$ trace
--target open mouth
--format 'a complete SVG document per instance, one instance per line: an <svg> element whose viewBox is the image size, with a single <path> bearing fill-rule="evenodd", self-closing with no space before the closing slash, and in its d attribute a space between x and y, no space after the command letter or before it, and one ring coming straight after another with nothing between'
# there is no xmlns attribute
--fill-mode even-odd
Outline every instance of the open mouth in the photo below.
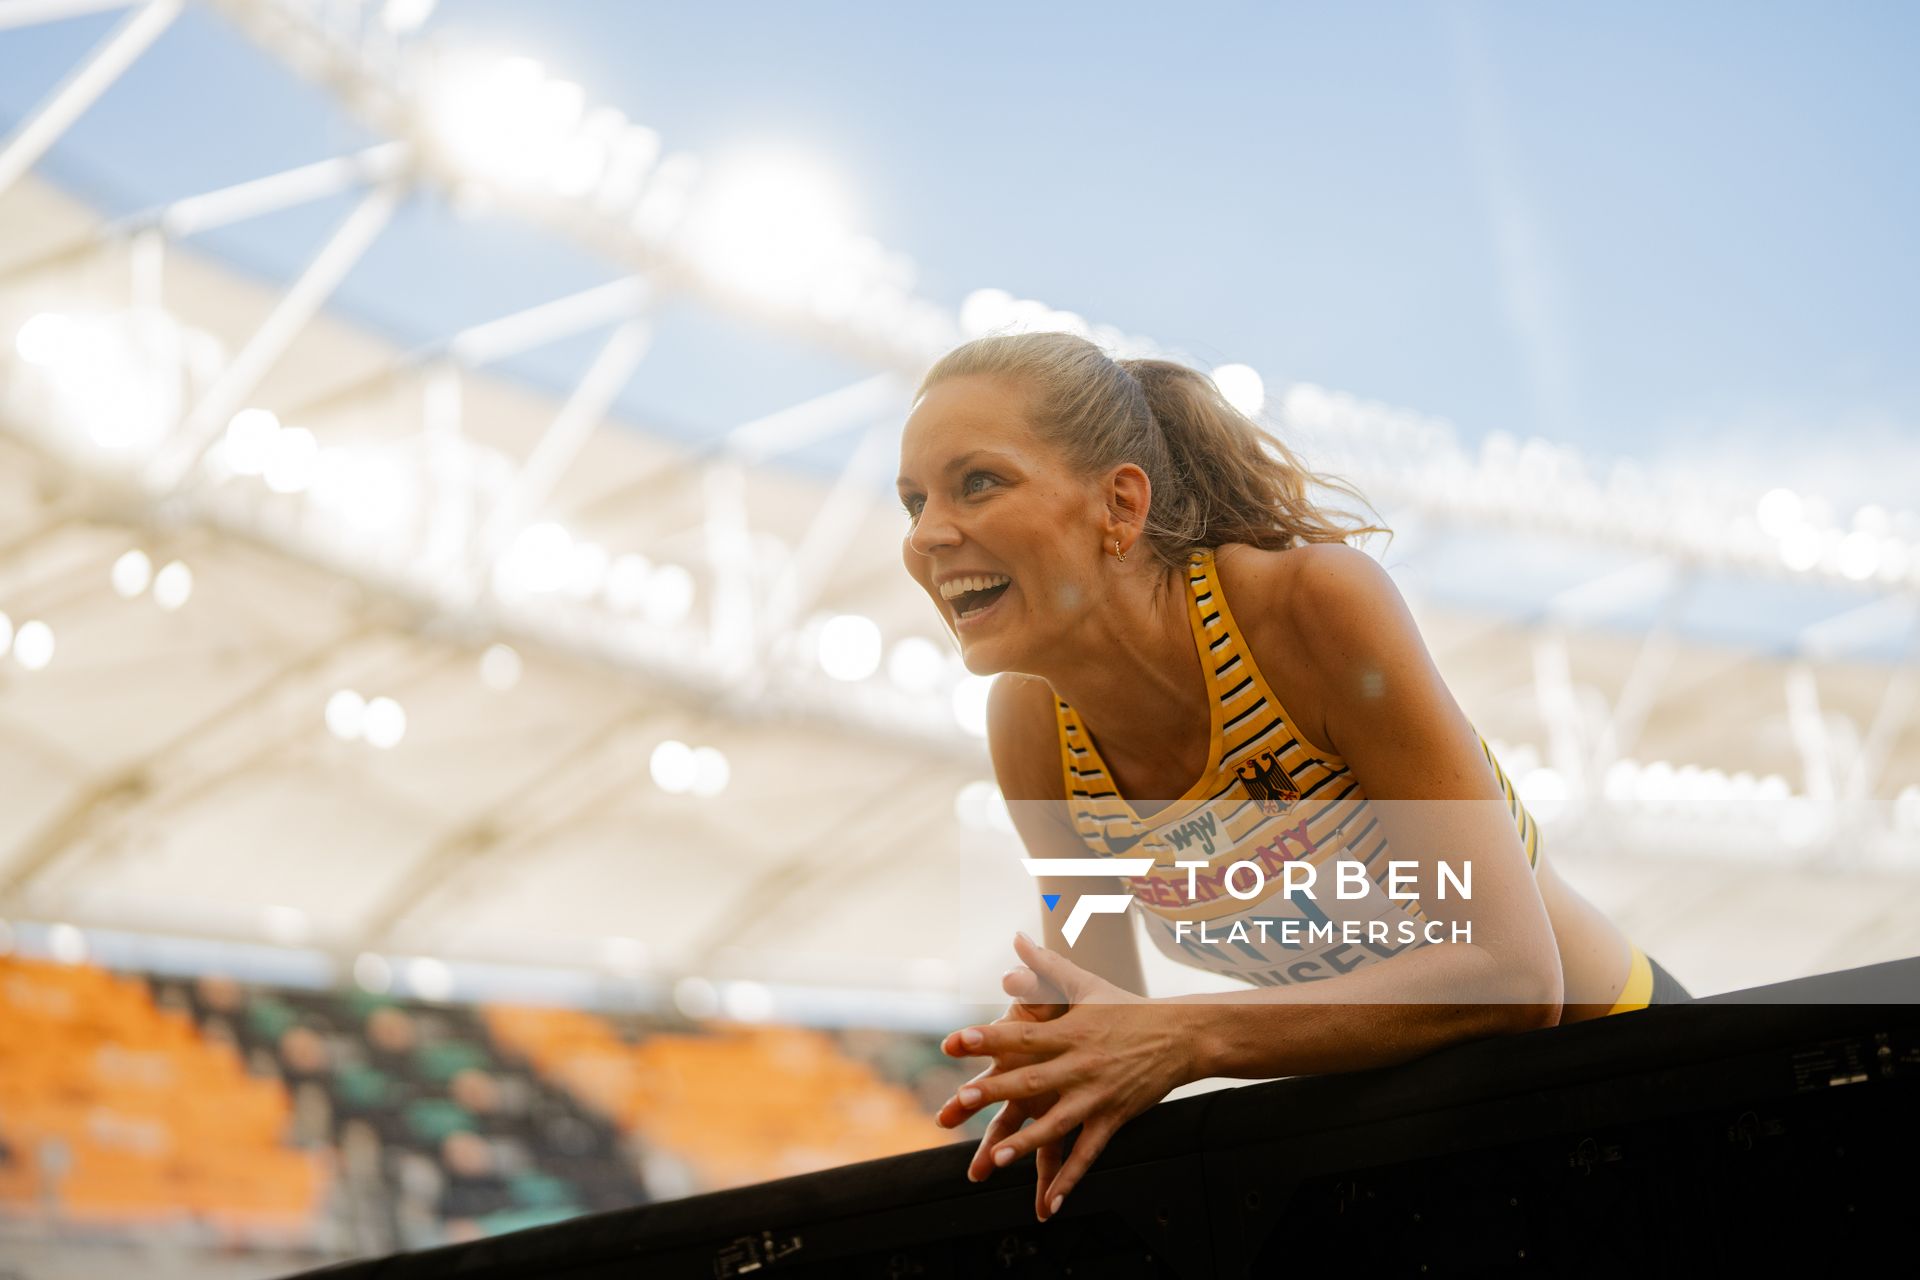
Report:
<svg viewBox="0 0 1920 1280"><path fill-rule="evenodd" d="M970 624L982 618L993 610L1011 587L1011 579L983 587L964 591L947 598L957 622Z"/></svg>

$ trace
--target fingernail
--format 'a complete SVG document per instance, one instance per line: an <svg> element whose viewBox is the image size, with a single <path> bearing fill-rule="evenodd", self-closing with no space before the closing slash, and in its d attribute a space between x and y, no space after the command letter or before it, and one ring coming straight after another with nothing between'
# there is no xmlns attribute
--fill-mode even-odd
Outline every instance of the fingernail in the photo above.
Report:
<svg viewBox="0 0 1920 1280"><path fill-rule="evenodd" d="M961 1036L962 1041L967 1047L972 1048L978 1047L982 1042L983 1038L981 1031L970 1029L963 1032Z"/></svg>
<svg viewBox="0 0 1920 1280"><path fill-rule="evenodd" d="M1022 931L1016 931L1016 937L1025 942L1031 947L1036 945L1031 938Z"/></svg>
<svg viewBox="0 0 1920 1280"><path fill-rule="evenodd" d="M977 1088L968 1087L959 1091L959 1100L964 1105L971 1106L979 1100L980 1092Z"/></svg>
<svg viewBox="0 0 1920 1280"><path fill-rule="evenodd" d="M1056 1195L1051 1202L1049 1210L1049 1215L1057 1214L1060 1209L1064 1199L1064 1195Z"/></svg>
<svg viewBox="0 0 1920 1280"><path fill-rule="evenodd" d="M1014 1158L1014 1150L1010 1147L1001 1147L994 1154L994 1163L998 1166L1005 1166Z"/></svg>

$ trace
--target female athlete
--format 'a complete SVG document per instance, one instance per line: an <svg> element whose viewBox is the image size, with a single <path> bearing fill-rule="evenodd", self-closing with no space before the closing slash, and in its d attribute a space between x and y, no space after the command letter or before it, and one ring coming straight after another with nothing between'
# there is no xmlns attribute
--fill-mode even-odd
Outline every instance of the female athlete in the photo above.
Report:
<svg viewBox="0 0 1920 1280"><path fill-rule="evenodd" d="M1075 335L991 335L952 350L925 375L903 433L899 494L909 519L903 562L940 611L973 674L1002 673L989 694L988 739L996 778L1030 857L1131 860L1120 876L1042 878L1044 948L1019 934L1004 1017L948 1036L947 1053L993 1059L939 1114L952 1127L1001 1101L968 1171L975 1181L1030 1152L1036 1156L1036 1216L1050 1218L1117 1129L1183 1083L1211 1077L1259 1079L1390 1065L1469 1038L1517 1032L1688 999L1686 991L1553 871L1530 813L1440 677L1390 576L1348 539L1388 529L1340 520L1313 504L1309 483L1342 491L1226 402L1208 376L1165 359L1116 359ZM1147 999L1132 915L1168 957L1246 984L1228 992ZM1135 910L1086 915L1069 944L1072 905L1096 894ZM1356 898L1335 897L1332 874L1342 861L1363 866ZM1327 872L1305 896L1285 892L1290 863Z"/></svg>

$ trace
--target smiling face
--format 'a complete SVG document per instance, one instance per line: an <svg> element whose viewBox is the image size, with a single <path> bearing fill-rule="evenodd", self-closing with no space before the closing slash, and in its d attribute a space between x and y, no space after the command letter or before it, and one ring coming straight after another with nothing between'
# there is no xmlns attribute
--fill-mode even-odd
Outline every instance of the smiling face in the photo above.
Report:
<svg viewBox="0 0 1920 1280"><path fill-rule="evenodd" d="M1033 660L1064 637L1101 588L1100 538L1104 510L1094 486L1074 476L1059 452L1031 430L1028 389L1016 382L984 375L947 378L930 388L909 417L902 434L899 494L909 519L902 560L957 637L965 664L974 674L1036 670Z"/></svg>

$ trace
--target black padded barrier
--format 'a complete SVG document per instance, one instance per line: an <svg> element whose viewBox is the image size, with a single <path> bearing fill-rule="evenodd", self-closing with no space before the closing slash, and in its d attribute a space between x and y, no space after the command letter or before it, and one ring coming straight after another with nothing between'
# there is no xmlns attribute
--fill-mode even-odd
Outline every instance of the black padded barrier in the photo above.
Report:
<svg viewBox="0 0 1920 1280"><path fill-rule="evenodd" d="M1449 1048L1400 1066L1247 1085L1161 1104L1125 1126L1053 1221L1035 1222L1030 1158L978 1185L964 1180L973 1141L766 1183L596 1215L476 1242L306 1272L330 1280L593 1280L640 1277L925 1280L965 1277L1211 1277L1729 1274L1840 1266L1915 1257L1903 1223L1920 1187L1920 957Z"/></svg>

